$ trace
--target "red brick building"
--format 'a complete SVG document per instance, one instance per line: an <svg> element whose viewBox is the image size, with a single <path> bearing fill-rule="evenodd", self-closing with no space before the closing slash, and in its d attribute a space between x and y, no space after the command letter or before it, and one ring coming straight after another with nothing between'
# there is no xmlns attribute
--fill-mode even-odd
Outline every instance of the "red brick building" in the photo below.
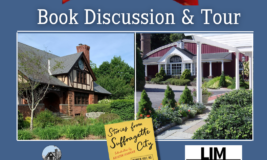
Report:
<svg viewBox="0 0 267 160"><path fill-rule="evenodd" d="M31 52L35 54L44 54L48 55L47 59L44 59L44 65L48 65L48 68L52 68L58 62L62 62L63 69L57 69L53 71L48 70L44 76L52 76L50 83L50 86L45 96L36 109L35 114L43 110L47 109L54 112L66 114L70 116L80 115L81 113L86 114L86 105L96 103L100 100L108 97L111 93L96 83L95 84L96 78L90 66L90 47L86 45L81 44L76 47L78 53L71 54L66 56L60 57L37 49L22 43L18 43L18 54L23 53ZM18 96L18 109L23 113L24 117L30 116L30 111L26 101ZM42 83L47 83L43 80L45 77L39 80ZM20 72L20 66L18 68L19 72Z"/></svg>

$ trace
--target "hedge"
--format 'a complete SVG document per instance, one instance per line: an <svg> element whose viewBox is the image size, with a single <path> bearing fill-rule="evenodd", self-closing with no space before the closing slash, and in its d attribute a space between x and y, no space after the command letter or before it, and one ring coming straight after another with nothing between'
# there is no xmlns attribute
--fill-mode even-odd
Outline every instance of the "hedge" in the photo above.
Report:
<svg viewBox="0 0 267 160"><path fill-rule="evenodd" d="M115 114L119 115L122 120L134 120L134 100L127 100L124 99L120 100L114 100L110 105L111 109L111 113L115 113Z"/></svg>
<svg viewBox="0 0 267 160"><path fill-rule="evenodd" d="M111 109L110 104L89 104L87 107L87 112L100 112L111 113Z"/></svg>
<svg viewBox="0 0 267 160"><path fill-rule="evenodd" d="M171 78L167 80L166 79L165 84L166 82L173 85L175 85L184 86L189 84L190 80L188 79L181 79Z"/></svg>

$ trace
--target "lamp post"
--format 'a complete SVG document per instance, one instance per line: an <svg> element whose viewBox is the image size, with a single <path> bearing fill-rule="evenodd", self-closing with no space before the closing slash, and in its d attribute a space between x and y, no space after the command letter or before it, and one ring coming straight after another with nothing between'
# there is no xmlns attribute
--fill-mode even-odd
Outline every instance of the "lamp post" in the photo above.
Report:
<svg viewBox="0 0 267 160"><path fill-rule="evenodd" d="M242 56L242 66L243 74L242 72L243 76L243 81L244 79L244 68L245 56Z"/></svg>

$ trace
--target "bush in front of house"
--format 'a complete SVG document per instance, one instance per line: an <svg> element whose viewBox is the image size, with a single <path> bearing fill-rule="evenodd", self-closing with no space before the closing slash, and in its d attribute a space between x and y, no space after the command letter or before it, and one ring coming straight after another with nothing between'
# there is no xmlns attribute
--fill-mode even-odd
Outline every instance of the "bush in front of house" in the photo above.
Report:
<svg viewBox="0 0 267 160"><path fill-rule="evenodd" d="M240 87L241 88L245 89L249 89L249 84L245 82L242 75L239 75ZM232 84L226 88L233 89L237 88L236 87L236 84L235 79L236 81L235 76L232 81Z"/></svg>
<svg viewBox="0 0 267 160"><path fill-rule="evenodd" d="M220 77L219 86L220 87L227 87L227 85L225 79L224 71L222 71L222 73Z"/></svg>
<svg viewBox="0 0 267 160"><path fill-rule="evenodd" d="M150 80L150 81L156 84L159 84L161 81L161 79L157 77L153 78Z"/></svg>
<svg viewBox="0 0 267 160"><path fill-rule="evenodd" d="M29 130L18 130L18 140L28 140L33 139L33 135L31 131Z"/></svg>
<svg viewBox="0 0 267 160"><path fill-rule="evenodd" d="M51 127L41 128L35 128L33 131L34 135L35 135L39 138L43 140L47 140L58 139L60 136L61 138L61 136L60 132L61 134L60 127L58 126L49 126Z"/></svg>
<svg viewBox="0 0 267 160"><path fill-rule="evenodd" d="M62 123L63 119L54 115L53 112L52 112L48 110L44 110L46 111L42 111L39 113L37 115L33 120L33 123L34 127L43 128L47 127L48 126L52 126Z"/></svg>
<svg viewBox="0 0 267 160"><path fill-rule="evenodd" d="M116 119L120 119L120 116L116 114L112 113L108 113L110 114L104 114L100 115L97 119L98 121L104 123L108 123L108 122Z"/></svg>
<svg viewBox="0 0 267 160"><path fill-rule="evenodd" d="M191 77L191 73L189 69L185 69L182 74L180 79L184 79L182 80L189 79L190 81Z"/></svg>
<svg viewBox="0 0 267 160"><path fill-rule="evenodd" d="M18 129L20 129L24 128L24 120L23 115L18 109Z"/></svg>
<svg viewBox="0 0 267 160"><path fill-rule="evenodd" d="M220 88L220 83L219 85L221 77L219 76L217 77L215 77L207 82L207 88L214 89ZM227 87L231 85L232 83L232 78L229 76L225 76L226 86L224 87Z"/></svg>
<svg viewBox="0 0 267 160"><path fill-rule="evenodd" d="M32 117L26 117L24 121L23 122L24 128L30 128L31 118Z"/></svg>
<svg viewBox="0 0 267 160"><path fill-rule="evenodd" d="M114 113L120 116L121 119L126 121L129 120L134 120L134 100L122 99L118 99L120 100L115 100L110 104L111 112L112 113Z"/></svg>
<svg viewBox="0 0 267 160"><path fill-rule="evenodd" d="M166 76L166 74L163 68L161 66L159 73L156 73L155 77L159 79L161 81L163 81L165 76Z"/></svg>
<svg viewBox="0 0 267 160"><path fill-rule="evenodd" d="M163 106L168 105L173 108L174 106L175 108L175 102L176 104L174 92L172 90L169 86L170 85L167 85L167 89L165 91L164 95L164 99L162 100L162 104Z"/></svg>
<svg viewBox="0 0 267 160"><path fill-rule="evenodd" d="M155 129L160 128L158 127L163 126L167 124L172 123L181 124L182 122L182 118L181 120L182 115L180 113L179 109L177 107L173 108L171 106L167 105L164 106L160 108L160 109L156 111L156 115L153 119L153 125Z"/></svg>
<svg viewBox="0 0 267 160"><path fill-rule="evenodd" d="M238 104L242 106L246 106L252 104L252 92L251 90L247 90L241 89L239 90L235 90L225 94L217 98L213 104L213 108L218 108L223 105L229 105Z"/></svg>
<svg viewBox="0 0 267 160"><path fill-rule="evenodd" d="M197 114L201 114L202 113L206 110L206 106L201 103L196 103L190 106L195 109L197 112Z"/></svg>
<svg viewBox="0 0 267 160"><path fill-rule="evenodd" d="M66 131L65 129L64 135L67 137L65 138L76 139L80 139L84 138L90 134L90 126L85 126L73 125L71 126L67 126Z"/></svg>
<svg viewBox="0 0 267 160"><path fill-rule="evenodd" d="M184 103L185 104L193 104L193 98L191 94L191 92L188 88L186 84L184 91L183 89L183 92L180 97L179 102L180 104Z"/></svg>
<svg viewBox="0 0 267 160"><path fill-rule="evenodd" d="M233 104L231 105L222 105L218 108L213 108L210 114L209 115L208 119L206 119L206 124L204 125L199 129L195 132L192 138L195 139L252 139L252 105L240 106L242 105Z"/></svg>
<svg viewBox="0 0 267 160"><path fill-rule="evenodd" d="M101 99L103 100L99 100L97 104L109 104L114 100L110 99Z"/></svg>
<svg viewBox="0 0 267 160"><path fill-rule="evenodd" d="M137 115L137 119L142 119L146 118L153 117L153 116L155 113L155 111L153 107L152 108L152 104L149 97L148 96L145 90L143 90L141 94L141 96L140 100L138 104L139 104L139 109Z"/></svg>
<svg viewBox="0 0 267 160"><path fill-rule="evenodd" d="M87 107L87 112L100 112L111 113L111 109L110 105L113 101L113 100L109 103L102 102L99 104L89 104Z"/></svg>
<svg viewBox="0 0 267 160"><path fill-rule="evenodd" d="M165 81L165 82L172 85L184 86L189 84L190 82L190 80L188 79L180 79L174 78L170 78Z"/></svg>

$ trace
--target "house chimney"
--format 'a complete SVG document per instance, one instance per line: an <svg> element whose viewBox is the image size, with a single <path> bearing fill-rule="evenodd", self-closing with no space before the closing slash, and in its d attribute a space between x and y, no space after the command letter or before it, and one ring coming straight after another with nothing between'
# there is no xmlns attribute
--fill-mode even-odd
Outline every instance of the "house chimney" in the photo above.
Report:
<svg viewBox="0 0 267 160"><path fill-rule="evenodd" d="M141 36L140 41L141 39L141 45L142 57L147 54L147 53L151 51L151 37L150 39L151 34L147 34L141 33L140 36Z"/></svg>
<svg viewBox="0 0 267 160"><path fill-rule="evenodd" d="M178 41L177 42L177 47L183 49L184 49L184 42L180 40Z"/></svg>
<svg viewBox="0 0 267 160"><path fill-rule="evenodd" d="M90 48L88 45L82 44L78 44L80 45L76 46L77 52L83 52L88 61L89 65L90 63L90 56L89 52Z"/></svg>

